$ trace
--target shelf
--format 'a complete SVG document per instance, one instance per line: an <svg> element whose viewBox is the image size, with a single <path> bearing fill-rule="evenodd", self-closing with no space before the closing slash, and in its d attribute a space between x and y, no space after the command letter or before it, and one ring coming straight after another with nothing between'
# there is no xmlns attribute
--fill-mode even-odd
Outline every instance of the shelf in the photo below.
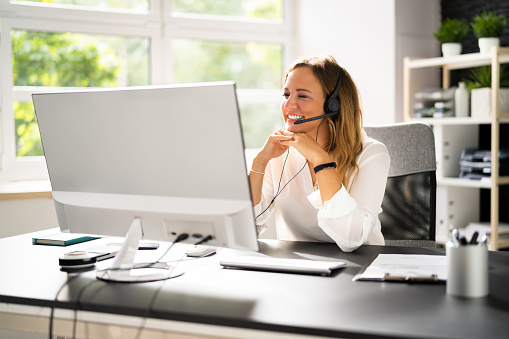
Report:
<svg viewBox="0 0 509 339"><path fill-rule="evenodd" d="M483 180L475 180L458 178L450 177L443 177L441 178L437 178L437 185L442 186L463 187L478 188L482 188L491 189L491 179ZM505 176L503 177L499 177L497 183L499 185L509 185L509 176Z"/></svg>
<svg viewBox="0 0 509 339"><path fill-rule="evenodd" d="M501 240L499 238L498 243L497 249L498 248L509 248L509 239L505 239Z"/></svg>
<svg viewBox="0 0 509 339"><path fill-rule="evenodd" d="M500 186L509 184L509 176L494 176L479 180L463 179L459 178L459 160L455 158L467 147L474 147L479 144L478 125L491 126L490 148L493 155L498 155L500 150L501 124L509 123L509 112L499 112L500 107L493 109L490 116L474 117L412 118L412 103L413 99L412 82L421 78L412 79L412 70L437 67L442 69L442 85L445 90L451 86L451 70L464 69L482 66L492 66L492 76L496 78L500 75L500 64L509 64L509 47L497 47L487 54L476 53L466 54L451 57L423 58L404 57L404 77L403 98L404 116L406 121L419 122L434 126L435 140L437 151L437 221L438 219L436 238L442 241L446 240L447 232L444 226L458 228L463 227L473 220L479 220L481 211L481 199L488 199L480 194L471 194L473 190L485 189L490 190L489 198L490 205L489 212L492 231L496 233L496 228L500 216L499 197ZM509 239L505 238L492 244L494 250L504 247L509 247ZM493 90L493 86L497 86L496 82L492 85L491 101L498 100L501 91ZM444 174L456 176L443 177Z"/></svg>
<svg viewBox="0 0 509 339"><path fill-rule="evenodd" d="M419 122L431 125L476 125L485 124L487 125L492 123L491 117L485 117L481 118L477 117L446 117L442 118L410 118L411 121L415 122ZM498 122L503 123L509 123L509 113L501 113Z"/></svg>
<svg viewBox="0 0 509 339"><path fill-rule="evenodd" d="M471 53L469 54L464 54L445 58L443 57L420 59L409 59L407 66L411 69L430 67L446 67L450 70L457 69L462 69L490 65L492 61L492 54ZM509 63L509 48L499 48L499 63Z"/></svg>
<svg viewBox="0 0 509 339"><path fill-rule="evenodd" d="M486 124L491 124L491 118L488 117L484 118L460 117L445 117L443 118L411 118L410 120L414 122L419 122L431 125L465 125Z"/></svg>
<svg viewBox="0 0 509 339"><path fill-rule="evenodd" d="M501 185L505 185L509 184L509 176L502 176L504 177L499 177L498 184Z"/></svg>
<svg viewBox="0 0 509 339"><path fill-rule="evenodd" d="M464 187L477 188L487 188L487 189L491 188L491 180L484 180L486 181L465 179L459 178L444 177L442 178L437 178L437 185L442 186Z"/></svg>

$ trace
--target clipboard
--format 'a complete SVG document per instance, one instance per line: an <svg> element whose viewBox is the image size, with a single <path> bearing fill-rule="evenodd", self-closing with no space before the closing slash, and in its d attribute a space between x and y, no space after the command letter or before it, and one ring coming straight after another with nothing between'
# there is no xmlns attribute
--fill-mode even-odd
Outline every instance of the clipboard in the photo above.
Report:
<svg viewBox="0 0 509 339"><path fill-rule="evenodd" d="M447 259L445 255L429 255L407 254L379 254L371 263L363 267L359 273L351 280L356 281L368 281L391 282L422 283L445 283L447 276Z"/></svg>

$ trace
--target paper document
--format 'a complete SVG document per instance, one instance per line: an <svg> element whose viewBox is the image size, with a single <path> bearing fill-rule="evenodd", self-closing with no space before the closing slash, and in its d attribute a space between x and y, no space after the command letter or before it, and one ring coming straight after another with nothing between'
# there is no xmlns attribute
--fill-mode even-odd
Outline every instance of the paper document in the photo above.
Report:
<svg viewBox="0 0 509 339"><path fill-rule="evenodd" d="M434 255L420 255L398 254L379 254L375 260L362 272L357 275L353 280L396 281L445 281L447 277L447 267L446 256Z"/></svg>

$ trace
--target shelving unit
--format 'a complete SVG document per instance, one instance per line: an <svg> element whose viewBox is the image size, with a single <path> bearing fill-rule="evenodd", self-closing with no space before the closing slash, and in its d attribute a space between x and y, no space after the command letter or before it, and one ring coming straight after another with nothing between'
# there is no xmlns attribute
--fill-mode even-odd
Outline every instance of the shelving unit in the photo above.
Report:
<svg viewBox="0 0 509 339"><path fill-rule="evenodd" d="M443 243L447 241L449 228L463 228L470 222L479 222L480 189L490 189L490 220L491 234L490 241L492 251L509 246L509 239L499 239L499 191L501 185L509 185L509 176L499 177L500 123L509 123L509 112L499 112L499 84L500 64L509 63L509 48L501 47L494 47L490 55L476 53L447 57L420 59L408 57L404 58L404 116L407 121L420 121L433 126L435 134L437 161L437 243ZM412 118L412 70L416 69L434 67L441 67L443 71L442 77L443 89L450 88L450 70L463 69L488 65L492 67L491 110L490 117L482 118L463 117L433 118ZM459 178L459 158L462 150L467 147L477 147L479 143L478 136L479 125L491 125L491 177L487 180L468 180Z"/></svg>

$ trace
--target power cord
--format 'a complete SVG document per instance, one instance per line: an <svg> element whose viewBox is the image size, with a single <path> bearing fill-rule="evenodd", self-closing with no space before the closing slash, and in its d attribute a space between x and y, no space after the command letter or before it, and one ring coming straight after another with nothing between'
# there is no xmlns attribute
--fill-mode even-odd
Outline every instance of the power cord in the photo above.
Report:
<svg viewBox="0 0 509 339"><path fill-rule="evenodd" d="M62 284L58 290L53 302L53 305L51 306L49 324L49 339L53 339L53 333L54 313L59 295L64 288L72 281L81 275L81 273L80 273L70 277Z"/></svg>
<svg viewBox="0 0 509 339"><path fill-rule="evenodd" d="M163 280L153 295L149 303L149 305L145 311L142 322L139 327L138 326L137 333L135 339L139 339L145 326L147 319L152 311L153 307L158 296L163 287L167 280Z"/></svg>
<svg viewBox="0 0 509 339"><path fill-rule="evenodd" d="M177 237L166 250L156 261L148 263L138 264L134 264L130 267L121 267L109 268L108 271L120 271L134 269L149 268L160 263L166 263L161 261L162 258L167 255L167 254L176 243L186 240L189 236L187 233L182 233L177 236Z"/></svg>
<svg viewBox="0 0 509 339"><path fill-rule="evenodd" d="M99 280L93 280L81 288L77 295L76 308L74 309L73 328L73 333L72 338L74 339L76 338L77 324L77 316L78 312L81 308L81 297L87 288L93 284L99 282Z"/></svg>
<svg viewBox="0 0 509 339"><path fill-rule="evenodd" d="M170 250L173 246L175 244L182 241L186 240L189 236L187 233L183 233L177 236L177 237L163 254L157 259L155 263L160 263L162 258L166 256L166 255ZM154 264L153 262L152 264Z"/></svg>
<svg viewBox="0 0 509 339"><path fill-rule="evenodd" d="M200 245L213 239L213 236L212 235L208 235L202 239L193 245L196 245L194 246Z"/></svg>
<svg viewBox="0 0 509 339"><path fill-rule="evenodd" d="M148 307L145 312L142 322L138 328L137 333L135 339L139 339L144 328L146 323L147 319L151 313L156 300L162 288L166 282L166 280L164 280L157 289L153 295L150 302ZM175 243L182 241L188 238L188 234L181 234L169 247L165 252L156 262L157 263L166 255ZM197 246L204 243L214 238L212 235L208 235L193 245ZM174 262L179 262L183 260L180 259Z"/></svg>
<svg viewBox="0 0 509 339"><path fill-rule="evenodd" d="M66 286L70 284L70 282L80 276L83 272L81 272L75 275L74 275L69 278L60 286L54 299L54 301L50 311L49 332L49 339L53 339L54 314L59 295ZM72 338L76 338L77 318L77 313L80 308L81 310L81 304L80 299L86 289L94 283L98 282L98 280L93 280L81 288L77 296L76 308L74 310L73 329L73 333ZM180 242L185 240L190 236L186 233L181 233L175 240L168 248L165 252L156 262L150 263L145 266L136 266L136 268L147 268L157 263L168 253L175 243ZM138 332L140 332L144 326L146 318L151 311L156 298L159 292L164 284L164 281L154 295L150 303L145 316L144 317L144 321L140 328ZM210 240L213 238L210 234L197 243L202 243ZM115 270L121 270L127 268L116 268ZM181 261L181 259L176 261L177 262Z"/></svg>

